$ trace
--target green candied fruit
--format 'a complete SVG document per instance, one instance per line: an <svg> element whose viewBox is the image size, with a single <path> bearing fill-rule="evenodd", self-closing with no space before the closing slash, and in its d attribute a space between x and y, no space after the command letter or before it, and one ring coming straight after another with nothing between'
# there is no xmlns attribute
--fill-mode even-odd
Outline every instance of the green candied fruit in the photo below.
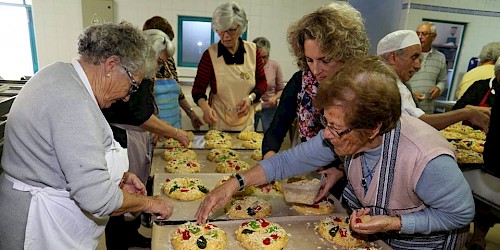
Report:
<svg viewBox="0 0 500 250"><path fill-rule="evenodd" d="M197 240L196 242L198 247L198 248L203 249L205 249L207 246L207 240L202 236L200 236Z"/></svg>
<svg viewBox="0 0 500 250"><path fill-rule="evenodd" d="M197 186L200 191L206 194L207 193L209 193L209 191L205 186L199 185Z"/></svg>
<svg viewBox="0 0 500 250"><path fill-rule="evenodd" d="M255 232L255 231L248 229L244 229L242 232L242 234L251 234Z"/></svg>
<svg viewBox="0 0 500 250"><path fill-rule="evenodd" d="M339 229L339 226L335 226L329 230L329 233L332 237L336 237L335 236Z"/></svg>
<svg viewBox="0 0 500 250"><path fill-rule="evenodd" d="M200 228L198 227L191 227L190 229L189 227L189 231L193 234L197 234L196 233L200 232Z"/></svg>
<svg viewBox="0 0 500 250"><path fill-rule="evenodd" d="M261 226L255 221L251 221L247 224L254 229L258 228Z"/></svg>
<svg viewBox="0 0 500 250"><path fill-rule="evenodd" d="M274 232L275 232L279 229L275 226L271 227L270 226L267 230L267 232L271 233Z"/></svg>

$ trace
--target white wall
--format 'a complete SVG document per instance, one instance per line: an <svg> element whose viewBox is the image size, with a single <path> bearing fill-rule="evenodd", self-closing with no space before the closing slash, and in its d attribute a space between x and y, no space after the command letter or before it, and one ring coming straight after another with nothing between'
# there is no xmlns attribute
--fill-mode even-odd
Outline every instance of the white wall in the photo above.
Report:
<svg viewBox="0 0 500 250"><path fill-rule="evenodd" d="M81 4L80 0L33 0L33 10L37 48L40 68L56 61L69 61L76 56L77 45L76 43L78 36L82 31L82 23ZM281 63L285 79L290 78L297 69L289 52L286 40L286 31L291 22L296 21L306 13L319 7L324 4L331 2L327 0L240 0L239 2L245 10L249 21L248 41L258 36L266 36L270 41L272 46L271 53L271 58ZM216 5L227 1L220 0L114 0L115 16L115 22L126 20L141 28L145 20L153 16L158 15L165 17L171 24L177 37L177 15L184 15L206 17L211 17ZM180 76L194 77L196 73L196 68L178 68Z"/></svg>
<svg viewBox="0 0 500 250"><path fill-rule="evenodd" d="M478 56L482 47L489 42L500 41L500 18L496 17L475 15L473 13L467 14L450 13L433 11L416 9L411 9L408 13L406 24L403 28L415 30L419 23L425 18L448 21L468 23L464 32L464 37L456 67L452 90L452 97L454 98L457 84L460 82L461 75L466 72L470 57ZM480 10L500 12L500 1L492 0L476 0L472 1L468 0L412 0L411 3L416 4L422 4L474 10Z"/></svg>
<svg viewBox="0 0 500 250"><path fill-rule="evenodd" d="M364 20L367 32L371 45L370 54L376 54L376 50L378 42L381 39L386 35L394 31L399 30L400 25L400 21L402 18L402 0L379 0L375 1L357 0L349 0L349 3L355 8L361 12ZM386 13L392 13L389 15Z"/></svg>

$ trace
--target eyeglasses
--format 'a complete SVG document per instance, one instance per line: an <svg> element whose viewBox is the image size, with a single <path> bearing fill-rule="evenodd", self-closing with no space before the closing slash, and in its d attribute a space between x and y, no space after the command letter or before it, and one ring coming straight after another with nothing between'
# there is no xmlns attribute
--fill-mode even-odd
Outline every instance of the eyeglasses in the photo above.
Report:
<svg viewBox="0 0 500 250"><path fill-rule="evenodd" d="M138 91L139 87L139 86L136 81L133 77L129 70L123 66L122 66L128 75L131 81L131 85L132 85L128 92L128 95L132 94Z"/></svg>
<svg viewBox="0 0 500 250"><path fill-rule="evenodd" d="M429 32L417 32L419 31L416 32L417 36L423 35L421 36L428 36L433 34L435 33Z"/></svg>
<svg viewBox="0 0 500 250"><path fill-rule="evenodd" d="M239 26L239 25L235 28L231 28L227 30L223 31L217 31L217 33L221 36L225 35L223 34L227 32L228 34L233 35L237 34L237 33Z"/></svg>
<svg viewBox="0 0 500 250"><path fill-rule="evenodd" d="M330 131L333 135L339 139L343 136L347 134L353 130L353 128L348 128L340 132L336 132L336 130L330 126L329 126L327 121L325 117L323 115L321 116L320 117L320 121L322 125Z"/></svg>

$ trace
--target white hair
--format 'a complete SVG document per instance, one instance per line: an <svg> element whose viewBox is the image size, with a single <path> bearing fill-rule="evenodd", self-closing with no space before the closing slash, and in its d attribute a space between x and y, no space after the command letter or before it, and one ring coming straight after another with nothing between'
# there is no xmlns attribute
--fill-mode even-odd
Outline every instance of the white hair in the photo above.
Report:
<svg viewBox="0 0 500 250"><path fill-rule="evenodd" d="M152 48L156 56L156 58L159 58L161 53L165 50L166 50L168 57L172 57L175 52L175 46L168 36L162 31L157 29L150 29L142 31L143 36L146 41Z"/></svg>
<svg viewBox="0 0 500 250"><path fill-rule="evenodd" d="M248 22L245 11L238 3L234 2L228 2L219 5L214 11L212 18L212 27L214 31L222 31L230 29L234 22L240 26L239 33L240 36L246 30Z"/></svg>

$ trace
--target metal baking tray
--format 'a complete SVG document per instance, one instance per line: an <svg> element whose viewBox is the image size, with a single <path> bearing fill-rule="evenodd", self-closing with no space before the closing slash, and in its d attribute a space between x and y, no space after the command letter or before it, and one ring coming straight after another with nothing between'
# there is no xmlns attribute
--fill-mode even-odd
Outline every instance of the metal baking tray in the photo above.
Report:
<svg viewBox="0 0 500 250"><path fill-rule="evenodd" d="M153 195L161 195L174 205L174 210L172 216L167 220L162 222L162 224L168 224L177 221L194 221L197 210L204 198L192 201L181 201L169 198L168 196L164 195L161 189L162 183L165 183L166 178L192 177L199 178L209 190L213 190L220 179L230 174L211 173L204 173L200 174L157 174L154 176ZM273 192L270 194L260 194L255 196L260 197L269 202L272 208L272 213L267 217L294 216L300 215L296 211L291 208L292 204L286 202L282 194ZM209 217L210 220L231 220L224 212L224 208L221 208ZM334 212L339 213L345 213L345 210L337 199L330 195L329 200L334 204Z"/></svg>
<svg viewBox="0 0 500 250"><path fill-rule="evenodd" d="M218 163L213 162L208 160L207 156L211 149L193 149L197 154L197 158L198 162L202 165L200 173L216 173L215 169ZM167 161L163 159L163 154L166 149L155 149L153 154L153 158L151 171L151 175L168 173L165 169L166 164L167 166ZM253 150L236 150L240 156L240 160L242 160L253 166L257 164L257 161L252 158L251 155L253 152Z"/></svg>
<svg viewBox="0 0 500 250"><path fill-rule="evenodd" d="M274 222L282 226L289 235L288 243L284 249L289 250L320 249L325 250L335 249L342 250L347 248L336 245L322 238L315 228L318 222L327 216L323 215L324 216L294 216L282 217L266 218L266 220ZM177 229L178 225L158 226L160 225L153 224L152 235L152 250L158 250L173 249L170 240L172 234ZM226 249L236 250L239 249L244 249L238 242L236 239L235 232L240 225L247 220L235 220L231 221L224 221L210 222L225 231L228 239ZM379 239L378 241L370 242L366 245L373 247L373 246L385 249L393 249ZM337 216L347 216L344 214L333 214Z"/></svg>

